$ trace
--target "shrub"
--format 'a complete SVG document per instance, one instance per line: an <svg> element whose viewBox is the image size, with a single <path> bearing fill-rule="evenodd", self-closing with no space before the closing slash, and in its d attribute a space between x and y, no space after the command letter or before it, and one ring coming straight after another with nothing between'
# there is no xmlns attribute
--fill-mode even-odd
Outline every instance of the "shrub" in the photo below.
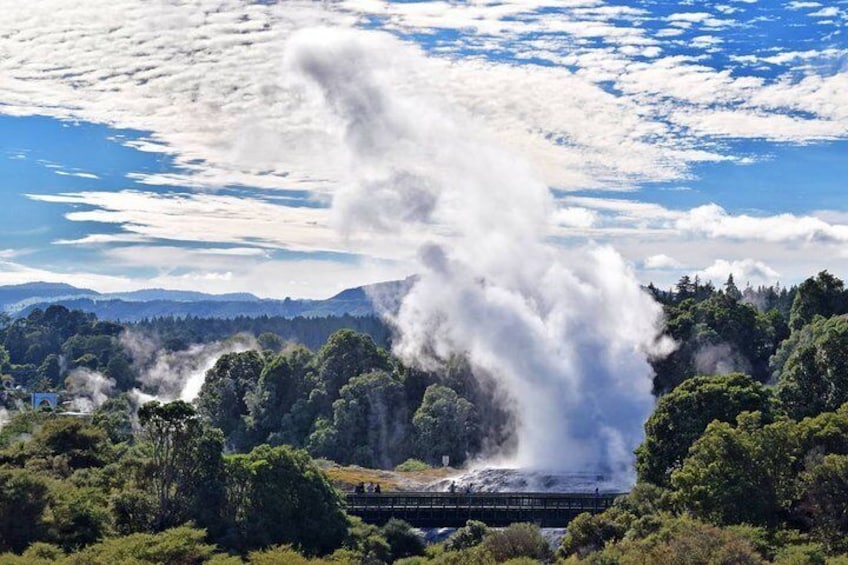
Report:
<svg viewBox="0 0 848 565"><path fill-rule="evenodd" d="M400 472L419 472L428 470L432 468L431 466L424 462L418 459L410 458L395 467L395 471Z"/></svg>
<svg viewBox="0 0 848 565"><path fill-rule="evenodd" d="M392 518L381 529L381 533L386 540L390 549L390 562L394 562L398 559L408 557L420 555L424 554L425 546L424 541L412 528L410 524L402 520Z"/></svg>
<svg viewBox="0 0 848 565"><path fill-rule="evenodd" d="M497 562L501 562L524 557L544 561L549 560L552 553L547 541L543 536L538 526L526 523L515 523L502 530L493 532L483 540L482 547L490 553Z"/></svg>
<svg viewBox="0 0 848 565"><path fill-rule="evenodd" d="M469 520L464 527L458 529L445 541L445 549L448 551L459 551L479 545L483 540L489 531L485 523L473 520Z"/></svg>

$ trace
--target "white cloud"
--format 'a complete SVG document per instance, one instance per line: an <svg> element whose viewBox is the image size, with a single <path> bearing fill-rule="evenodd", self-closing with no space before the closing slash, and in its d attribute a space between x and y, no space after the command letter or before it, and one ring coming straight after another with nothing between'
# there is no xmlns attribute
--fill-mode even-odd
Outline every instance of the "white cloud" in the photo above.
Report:
<svg viewBox="0 0 848 565"><path fill-rule="evenodd" d="M239 185L268 189L306 189L312 202L324 206L345 186L344 153L337 141L345 126L308 95L308 88L293 80L281 63L293 32L318 25L344 31L366 21L396 32L429 34L438 46L429 52L373 29L361 32L382 43L386 66L369 65L377 82L452 110L465 127L531 164L545 183L555 188L632 190L645 181L685 181L694 163L736 159L715 138L750 138L801 143L848 137L848 77L844 65L832 70L846 53L839 48L735 53L736 69L716 67L704 54L720 46L722 29L743 24L729 19L734 6L716 7L721 17L697 7L659 21L644 10L589 0L558 1L552 13L550 0L401 3L373 0L316 3L296 0L273 5L236 0L223 0L212 7L201 0L165 4L127 0L45 1L5 5L0 34L0 112L15 115L45 115L98 122L150 132L145 138L124 141L139 150L172 154L176 170L131 172L130 178L143 183L205 188ZM327 207L289 207L264 199L201 192L191 196L125 190L115 194L91 192L33 197L59 205L76 206L66 215L93 232L56 243L113 249L117 255L135 246L168 248L187 243L213 247L192 252L190 272L164 272L175 285L195 277L218 278L221 285L238 285L239 271L221 264L223 257L249 266L274 250L353 253L404 262L409 244L368 234L346 240L339 238ZM729 239L808 248L845 241L845 224L817 214L758 216L730 213L716 205L677 211L641 201L563 198L556 219L558 236L618 239L620 245L682 236L699 243ZM404 234L410 240L451 237L435 224L430 231ZM777 78L747 69L762 62L781 67ZM58 173L93 179L93 174L46 163ZM458 30L460 36L450 45L433 33L440 29ZM643 250L627 254L636 263L665 253ZM675 37L685 37L693 53L675 55ZM679 252L667 252L692 264L708 264ZM97 233L97 223L120 229L120 233ZM96 280L104 286L135 283L120 279ZM792 9L819 8L811 2L792 2ZM521 64L534 57L550 65Z"/></svg>
<svg viewBox="0 0 848 565"><path fill-rule="evenodd" d="M595 211L580 207L565 207L557 210L554 216L554 220L556 224L566 227L589 228L593 226L597 220L597 214Z"/></svg>
<svg viewBox="0 0 848 565"><path fill-rule="evenodd" d="M270 189L284 187L331 193L342 179L332 138L337 125L320 108L309 104L279 65L287 40L295 30L314 25L355 26L362 16L384 18L386 28L425 33L440 28L461 30L461 41L513 52L518 58L540 50L525 41L527 33L552 40L551 58L576 62L575 74L561 67L522 66L447 53L445 57L419 55L412 67L380 74L403 89L437 95L475 116L506 148L531 160L551 186L570 188L631 186L642 181L682 178L693 161L722 158L699 136L722 135L803 141L845 135L845 116L817 114L842 103L838 83L813 94L790 82L761 106L751 102L765 85L757 76L732 76L679 57L658 58L660 45L640 24L650 16L642 9L608 6L594 0L559 2L557 14L539 12L545 1L395 3L375 0L322 3L296 1L273 5L224 0L212 11L203 1L158 5L130 0L71 3L49 0L7 7L0 25L0 51L9 55L0 60L0 111L15 115L36 113L87 120L152 132L148 140L130 142L147 149L172 153L182 171L133 175L142 182L202 187L239 184ZM674 13L666 20L714 31L735 24L705 11ZM816 115L788 123L780 115L787 106ZM712 32L691 45L712 50L720 39ZM622 94L609 94L597 83L613 80ZM719 114L704 106L717 102L732 103ZM735 121L751 123L751 116L764 116L748 127L731 127ZM670 106L656 96L677 99L684 107ZM635 56L657 59L651 64L634 64ZM595 38L604 40L600 47L583 41ZM687 128L668 127L668 117Z"/></svg>
<svg viewBox="0 0 848 565"><path fill-rule="evenodd" d="M665 254L658 254L646 258L643 262L643 268L650 270L681 269L685 266L679 261Z"/></svg>
<svg viewBox="0 0 848 565"><path fill-rule="evenodd" d="M702 279L713 281L716 284L723 284L732 273L735 283L740 287L748 283L755 284L775 284L780 278L780 274L763 262L748 258L741 260L729 261L722 259L717 260L711 265L697 273Z"/></svg>
<svg viewBox="0 0 848 565"><path fill-rule="evenodd" d="M746 215L731 215L719 206L713 204L693 208L675 222L676 228L687 232L706 235L707 237L737 239L750 241L755 240L774 242L824 242L831 243L848 241L848 225L834 225L812 216L798 216L791 214L781 214L772 216L758 217Z"/></svg>
<svg viewBox="0 0 848 565"><path fill-rule="evenodd" d="M829 6L808 14L811 17L833 17L841 14L840 9L834 6Z"/></svg>

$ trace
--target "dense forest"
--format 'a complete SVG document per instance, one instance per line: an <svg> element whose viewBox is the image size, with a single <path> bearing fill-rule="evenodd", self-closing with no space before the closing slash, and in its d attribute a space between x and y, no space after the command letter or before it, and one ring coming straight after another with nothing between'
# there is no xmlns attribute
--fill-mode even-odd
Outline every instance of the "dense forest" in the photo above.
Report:
<svg viewBox="0 0 848 565"><path fill-rule="evenodd" d="M95 320L94 316L54 306L2 324L0 335L5 425L0 433L0 549L0 563L319 563L529 563L558 560L570 563L848 563L848 486L848 292L840 279L824 271L793 288L769 287L738 289L732 277L720 288L684 276L672 290L647 287L665 309L667 330L679 346L669 357L654 360L657 407L645 425L645 440L636 453L637 485L608 511L575 519L554 554L536 527L521 523L497 532L472 522L442 543L426 547L402 521L372 528L346 516L341 499L312 458L390 469L411 458L435 465L447 453L455 465L496 448L508 449L512 440L509 412L486 375L474 375L462 357L448 358L440 371L427 372L405 366L387 352L388 330L375 319L243 320L156 319L128 326ZM153 391L146 376L150 362L126 336L140 334L167 352L190 351L196 343L222 341L243 330L258 336L252 347L217 355L193 402L143 402ZM80 375L98 375L111 384L88 418L23 408L29 390L58 391L64 400L77 394Z"/></svg>

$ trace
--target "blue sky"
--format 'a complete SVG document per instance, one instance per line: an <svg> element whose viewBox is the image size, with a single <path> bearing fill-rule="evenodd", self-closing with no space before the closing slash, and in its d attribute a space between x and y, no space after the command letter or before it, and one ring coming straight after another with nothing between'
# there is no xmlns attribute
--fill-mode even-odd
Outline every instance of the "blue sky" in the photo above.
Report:
<svg viewBox="0 0 848 565"><path fill-rule="evenodd" d="M291 37L355 29L367 47L351 72L368 74L391 95L422 102L444 117L533 170L552 193L550 236L564 251L591 242L612 245L632 265L641 281L668 285L686 272L721 281L730 273L751 284L797 282L823 268L848 277L848 213L844 197L848 172L848 2L726 0L718 2L603 2L599 0L424 2L346 1L337 3L224 1L211 10L209 3L47 2L7 6L0 30L0 112L0 284L49 279L105 290L164 287L224 292L249 291L264 296L328 296L343 288L413 274L421 241L452 236L435 226L390 237L372 231L350 232L332 204L357 174L338 120L286 62ZM436 180L423 153L415 173Z"/></svg>

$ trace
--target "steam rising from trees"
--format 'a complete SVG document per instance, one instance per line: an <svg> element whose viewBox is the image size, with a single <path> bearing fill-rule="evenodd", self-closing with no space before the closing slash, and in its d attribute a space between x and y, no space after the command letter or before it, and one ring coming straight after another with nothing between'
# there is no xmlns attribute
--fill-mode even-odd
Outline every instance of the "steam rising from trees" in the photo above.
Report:
<svg viewBox="0 0 848 565"><path fill-rule="evenodd" d="M67 391L72 397L71 406L74 411L90 413L101 406L110 396L115 386L115 381L99 372L83 367L78 367L70 372L66 380Z"/></svg>
<svg viewBox="0 0 848 565"><path fill-rule="evenodd" d="M552 242L551 217L554 208L549 190L524 161L491 145L471 117L455 115L438 102L399 89L394 77L416 67L418 55L391 38L318 28L298 33L288 45L286 68L304 79L304 95L324 104L346 149L351 181L333 200L338 228L351 237L382 239L388 245L405 244L418 258L420 275L396 312L385 312L399 334L394 350L405 362L432 367L456 353L465 353L475 369L491 374L514 401L518 449L509 464L538 469L624 471L632 466L632 452L642 439L642 426L652 408L650 356L669 352L670 342L660 339L661 309L640 287L629 266L612 248L596 246L570 251Z"/></svg>
<svg viewBox="0 0 848 565"><path fill-rule="evenodd" d="M134 391L141 401L156 399L166 401L177 400L192 401L198 395L207 371L213 367L217 359L224 354L244 351L259 348L252 336L241 334L227 340L208 343L193 344L182 350L174 351L165 348L158 340L138 332L127 330L121 334L121 344L131 353L134 363L139 369L138 379L143 389Z"/></svg>

